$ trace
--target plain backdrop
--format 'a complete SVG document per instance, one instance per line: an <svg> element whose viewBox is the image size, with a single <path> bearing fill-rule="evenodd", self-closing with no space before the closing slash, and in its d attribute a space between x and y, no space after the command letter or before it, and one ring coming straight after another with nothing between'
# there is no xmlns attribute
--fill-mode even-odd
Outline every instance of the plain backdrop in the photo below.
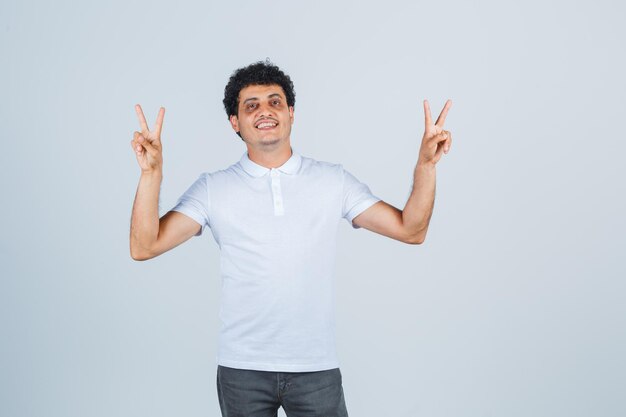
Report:
<svg viewBox="0 0 626 417"><path fill-rule="evenodd" d="M233 70L268 57L292 77L297 92L292 147L305 156L341 164L386 201L402 209L408 196L423 130L422 100L428 98L436 115L449 97L454 101L445 125L453 134L452 149L437 165L437 197L425 244L407 245L342 222L339 232L336 275L338 347L347 406L351 416L497 417L626 416L625 182L625 6L619 1L467 1L169 2L159 1L57 2L4 0L0 4L0 188L2 195L0 223L0 415L9 417L220 416L215 385L219 298L219 248L208 232L155 259L136 263L129 255L130 216L140 171L129 142L139 126L133 106L140 102L152 127L160 105L166 108L163 132L164 171L159 212L164 215L201 172L222 169L239 160L246 147L230 128L222 104L224 86Z"/></svg>

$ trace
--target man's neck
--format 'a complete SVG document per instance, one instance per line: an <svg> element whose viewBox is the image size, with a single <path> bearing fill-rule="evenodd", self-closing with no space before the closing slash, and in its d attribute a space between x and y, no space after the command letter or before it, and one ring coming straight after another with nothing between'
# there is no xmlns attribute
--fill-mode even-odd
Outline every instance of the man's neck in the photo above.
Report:
<svg viewBox="0 0 626 417"><path fill-rule="evenodd" d="M282 166L292 155L292 150L290 145L281 149L277 149L271 152L261 152L256 150L249 147L247 151L249 159L257 164L267 168L276 168Z"/></svg>

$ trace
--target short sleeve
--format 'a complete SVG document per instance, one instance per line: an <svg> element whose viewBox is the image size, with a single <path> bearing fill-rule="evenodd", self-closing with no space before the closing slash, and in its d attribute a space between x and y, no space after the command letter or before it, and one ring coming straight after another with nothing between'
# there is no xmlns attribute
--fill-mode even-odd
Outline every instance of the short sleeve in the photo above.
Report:
<svg viewBox="0 0 626 417"><path fill-rule="evenodd" d="M381 199L372 194L369 188L366 184L362 183L342 167L341 168L343 178L342 197L342 217L349 221L353 228L358 229L360 227L351 222L358 215L377 202L382 200Z"/></svg>
<svg viewBox="0 0 626 417"><path fill-rule="evenodd" d="M202 226L198 233L194 236L201 236L206 226L210 227L209 214L209 199L207 178L205 173L202 173L195 181L180 197L171 211L176 211L184 214L191 218Z"/></svg>

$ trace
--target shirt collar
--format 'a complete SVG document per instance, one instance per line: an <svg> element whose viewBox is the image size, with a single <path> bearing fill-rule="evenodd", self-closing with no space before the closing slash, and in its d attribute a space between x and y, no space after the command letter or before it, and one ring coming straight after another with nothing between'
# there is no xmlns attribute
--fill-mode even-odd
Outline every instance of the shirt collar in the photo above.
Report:
<svg viewBox="0 0 626 417"><path fill-rule="evenodd" d="M271 169L262 166L250 160L246 150L242 156L239 162L243 169L249 174L255 177L261 177L267 174ZM296 173L300 167L302 156L292 149L292 155L284 164L276 168L278 170L285 174L292 175Z"/></svg>

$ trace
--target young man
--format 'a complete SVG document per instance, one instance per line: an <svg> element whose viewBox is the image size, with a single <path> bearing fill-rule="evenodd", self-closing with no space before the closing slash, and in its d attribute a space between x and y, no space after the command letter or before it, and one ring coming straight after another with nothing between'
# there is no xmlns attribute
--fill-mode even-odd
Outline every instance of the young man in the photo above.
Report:
<svg viewBox="0 0 626 417"><path fill-rule="evenodd" d="M141 127L131 142L141 169L141 176L133 208L130 235L131 257L137 261L153 258L202 233L208 225L220 248L222 287L221 323L217 360L217 391L222 415L231 417L276 416L281 405L289 417L323 416L347 416L334 337L333 272L336 232L342 217L356 228L363 228L409 244L419 244L424 241L433 209L435 190L435 165L451 146L451 134L442 128L451 103L447 101L437 121L432 123L428 102L424 101L425 129L414 174L413 190L402 211L382 201L339 164L317 161L299 154L291 147L290 134L294 118L295 95L291 78L270 62L258 62L234 71L225 89L224 104L231 126L248 148L238 162L223 170L203 173L184 193L173 208L160 219L158 215L158 196L162 175L162 151L160 135L165 109L160 109L154 129L150 131L140 106L135 106Z"/></svg>

